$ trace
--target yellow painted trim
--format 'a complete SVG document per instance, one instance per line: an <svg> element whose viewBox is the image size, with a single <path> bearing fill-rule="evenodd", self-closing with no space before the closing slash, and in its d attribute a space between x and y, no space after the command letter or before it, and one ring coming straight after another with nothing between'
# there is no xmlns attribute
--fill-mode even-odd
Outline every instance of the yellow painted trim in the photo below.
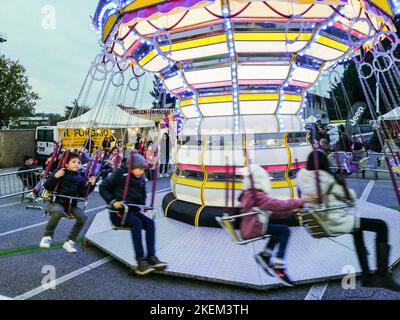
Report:
<svg viewBox="0 0 400 320"><path fill-rule="evenodd" d="M201 186L200 196L201 202L201 206L196 213L195 218L195 222L194 224L197 228L199 225L199 221L200 215L202 211L205 206L204 190L207 182L208 176L208 174L206 170L205 171L204 160L205 153L207 146L207 139L205 135L203 138L203 147L201 157L201 166L203 174L203 180Z"/></svg>
<svg viewBox="0 0 400 320"><path fill-rule="evenodd" d="M226 42L227 39L226 34L221 34L223 35L212 36L204 38L186 41L165 45L160 47L161 51L165 52L182 50L196 48L211 45L222 43Z"/></svg>
<svg viewBox="0 0 400 320"><path fill-rule="evenodd" d="M286 149L288 156L288 164L287 168L284 173L286 182L288 183L290 190L290 197L293 198L294 198L294 190L293 186L289 177L289 172L291 168L292 164L292 156L290 148L287 141L288 136L288 132L285 132L283 142L284 140L284 145Z"/></svg>
<svg viewBox="0 0 400 320"><path fill-rule="evenodd" d="M284 100L287 101L302 101L302 97L301 95L285 94L284 95Z"/></svg>
<svg viewBox="0 0 400 320"><path fill-rule="evenodd" d="M237 41L283 41L290 40L292 41L297 39L299 41L307 41L311 39L312 37L312 33L301 33L303 34L295 33L288 33L287 36L283 33L275 33L271 32L265 33L246 33L243 32L239 33L235 33L234 36L234 40Z"/></svg>
<svg viewBox="0 0 400 320"><path fill-rule="evenodd" d="M199 219L202 211L205 207L205 205L202 205L197 211L195 217L195 227L198 227L199 225Z"/></svg>
<svg viewBox="0 0 400 320"><path fill-rule="evenodd" d="M345 52L349 49L349 46L347 46L339 42L323 36L319 36L317 40L316 41L317 43L325 45L332 48L340 51Z"/></svg>
<svg viewBox="0 0 400 320"><path fill-rule="evenodd" d="M103 43L106 42L106 41L109 36L111 31L115 24L118 18L119 17L115 14L111 16L110 16L105 24L103 31L103 35L102 39Z"/></svg>
<svg viewBox="0 0 400 320"><path fill-rule="evenodd" d="M192 187L201 188L203 183L203 181L198 181L190 179L179 177L174 173L172 177L171 177L175 183ZM225 189L226 187L226 183L224 182L206 182L205 185L205 189ZM280 188L289 187L289 185L287 181L272 181L272 188ZM243 187L243 183L240 183L236 182L234 186L236 190L241 190ZM296 180L290 180L292 185L296 185ZM232 188L232 183L229 183L229 188Z"/></svg>
<svg viewBox="0 0 400 320"><path fill-rule="evenodd" d="M163 3L164 2L168 2L168 0L137 0L132 3L124 8L122 11L122 12L126 13L124 12L136 11L136 10L151 6L152 6Z"/></svg>
<svg viewBox="0 0 400 320"><path fill-rule="evenodd" d="M239 94L239 101L272 101L279 100L279 95L274 93L272 94ZM199 103L202 104L213 103L217 103L232 102L233 100L232 95L216 95L218 96L199 97ZM285 93L284 98L287 101L302 101L302 95L286 94ZM188 100L187 105L193 104L193 100ZM179 106L185 106L182 101Z"/></svg>
<svg viewBox="0 0 400 320"><path fill-rule="evenodd" d="M180 104L178 104L182 107L188 106L194 104L194 100L192 99L187 99L189 100L180 101Z"/></svg>
<svg viewBox="0 0 400 320"><path fill-rule="evenodd" d="M240 101L254 101L277 100L279 99L279 95L277 94L240 94Z"/></svg>
<svg viewBox="0 0 400 320"><path fill-rule="evenodd" d="M371 2L378 7L384 11L388 14L393 18L394 16L394 14L391 8L391 6L387 0L370 0L370 2Z"/></svg>
<svg viewBox="0 0 400 320"><path fill-rule="evenodd" d="M149 62L154 58L157 56L157 52L154 50L151 51L151 52L147 54L144 58L139 61L139 65L142 66L146 65Z"/></svg>
<svg viewBox="0 0 400 320"><path fill-rule="evenodd" d="M165 218L166 216L167 218L168 210L171 204L178 200L177 198L173 200L166 206L164 214Z"/></svg>
<svg viewBox="0 0 400 320"><path fill-rule="evenodd" d="M232 102L233 100L233 99L232 95L225 95L221 96L215 96L203 97L199 97L198 102L201 103L213 103L228 102Z"/></svg>

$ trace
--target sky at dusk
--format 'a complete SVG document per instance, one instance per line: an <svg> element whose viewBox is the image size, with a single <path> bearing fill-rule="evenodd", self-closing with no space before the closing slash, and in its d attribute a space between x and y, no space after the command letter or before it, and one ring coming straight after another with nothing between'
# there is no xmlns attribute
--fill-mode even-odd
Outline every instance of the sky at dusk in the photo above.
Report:
<svg viewBox="0 0 400 320"><path fill-rule="evenodd" d="M8 41L0 45L0 53L12 60L18 60L25 67L30 83L41 98L38 102L35 112L50 112L63 114L65 106L71 103L78 95L92 60L100 51L99 36L91 27L91 16L93 15L97 5L97 0L16 0L10 1L0 0L0 33L7 34ZM148 76L143 82L138 99L128 95L126 105L132 105L136 100L136 106L146 107L151 105L152 98L148 93L152 86L152 76ZM100 87L95 84L91 91L92 100L88 99L88 104L94 101Z"/></svg>

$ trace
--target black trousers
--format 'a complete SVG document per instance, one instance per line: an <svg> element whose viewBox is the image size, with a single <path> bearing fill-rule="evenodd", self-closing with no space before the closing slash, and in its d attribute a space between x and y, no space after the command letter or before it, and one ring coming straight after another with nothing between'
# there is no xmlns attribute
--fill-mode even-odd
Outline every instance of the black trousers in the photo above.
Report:
<svg viewBox="0 0 400 320"><path fill-rule="evenodd" d="M376 233L376 251L378 248L378 244L388 244L388 231L387 224L383 220L370 218L360 218L360 228L353 232L353 238L358 257L364 274L367 270L367 266L368 262L367 255L367 251L365 247L363 235L363 231L368 231Z"/></svg>

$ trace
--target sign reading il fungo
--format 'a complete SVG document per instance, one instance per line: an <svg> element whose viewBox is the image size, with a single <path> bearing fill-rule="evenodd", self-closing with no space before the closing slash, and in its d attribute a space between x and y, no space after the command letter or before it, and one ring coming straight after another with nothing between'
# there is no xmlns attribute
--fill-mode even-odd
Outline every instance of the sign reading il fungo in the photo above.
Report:
<svg viewBox="0 0 400 320"><path fill-rule="evenodd" d="M91 132L91 138L95 145L95 147L101 147L104 138L108 138L111 137L111 129L83 129L59 129L59 134L62 140L63 148L77 149L83 147Z"/></svg>

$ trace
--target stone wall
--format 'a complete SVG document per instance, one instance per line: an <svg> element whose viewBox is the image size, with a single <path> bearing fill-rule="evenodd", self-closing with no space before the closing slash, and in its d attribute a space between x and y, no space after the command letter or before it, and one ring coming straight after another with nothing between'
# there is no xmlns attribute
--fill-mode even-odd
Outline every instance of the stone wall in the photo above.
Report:
<svg viewBox="0 0 400 320"><path fill-rule="evenodd" d="M15 167L22 165L24 155L30 155L35 156L35 129L27 129L21 130L15 129L17 130L0 130L0 168L4 168Z"/></svg>

